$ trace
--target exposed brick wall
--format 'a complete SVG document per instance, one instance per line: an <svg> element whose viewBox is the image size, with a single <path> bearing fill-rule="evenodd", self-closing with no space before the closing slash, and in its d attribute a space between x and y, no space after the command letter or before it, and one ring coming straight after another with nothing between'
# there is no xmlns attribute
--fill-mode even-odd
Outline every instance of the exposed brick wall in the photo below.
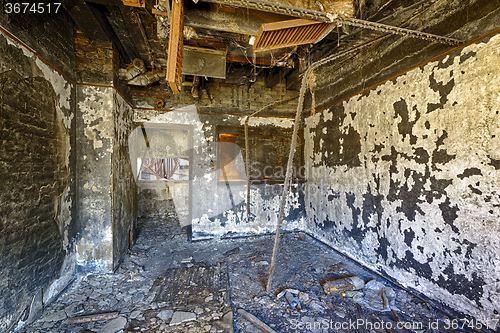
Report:
<svg viewBox="0 0 500 333"><path fill-rule="evenodd" d="M19 320L25 320L34 295L42 291L45 301L49 301L68 283L74 270L71 264L72 249L71 244L75 233L73 220L73 204L75 196L73 181L75 177L73 159L75 150L69 147L74 144L73 127L74 85L63 75L53 69L52 65L74 78L75 57L74 28L72 19L62 10L58 15L6 15L0 12L0 26L9 33L0 32L0 176L2 180L2 190L0 194L0 297L0 331L5 332L17 325ZM32 49L36 54L22 46Z"/></svg>
<svg viewBox="0 0 500 333"><path fill-rule="evenodd" d="M7 29L24 43L30 47L60 70L71 76L74 74L75 60L74 25L73 21L61 6L57 13L47 14L30 13L20 14L4 14L4 10L0 11L0 24Z"/></svg>
<svg viewBox="0 0 500 333"><path fill-rule="evenodd" d="M88 40L80 29L76 27L75 44L76 66L78 73L79 80L85 83L103 83L112 84L113 80L113 46L111 42L101 42Z"/></svg>
<svg viewBox="0 0 500 333"><path fill-rule="evenodd" d="M56 97L53 87L43 78L24 78L14 71L8 71L0 74L0 162L0 177L3 189L0 193L0 287L0 331L9 327L29 304L35 293L41 288L45 288L59 276L65 254L60 226L57 220L58 210L58 199L69 185L69 170L65 162L68 149L68 135L55 106Z"/></svg>

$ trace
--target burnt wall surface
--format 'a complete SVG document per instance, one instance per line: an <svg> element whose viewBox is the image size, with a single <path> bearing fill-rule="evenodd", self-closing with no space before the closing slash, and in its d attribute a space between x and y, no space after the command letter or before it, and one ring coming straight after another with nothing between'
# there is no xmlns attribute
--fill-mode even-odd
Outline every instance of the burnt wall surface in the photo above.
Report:
<svg viewBox="0 0 500 333"><path fill-rule="evenodd" d="M499 318L500 246L500 136L500 52L500 34L495 34L408 72L374 88L328 108L306 119L306 161L308 180L306 195L307 229L320 239L359 262L407 287L490 325Z"/></svg>
<svg viewBox="0 0 500 333"><path fill-rule="evenodd" d="M114 135L113 102L113 89L105 87L77 86L77 116L76 120L77 148L77 184L78 236L76 248L77 252L77 268L80 272L103 271L112 271L113 264L112 205L112 162L111 158L113 151Z"/></svg>
<svg viewBox="0 0 500 333"><path fill-rule="evenodd" d="M181 223L192 224L193 239L198 239L228 235L238 236L251 234L273 232L276 227L281 195L283 189L280 181L270 182L262 181L263 175L251 183L251 197L250 202L251 218L247 219L246 200L247 188L244 178L239 180L225 181L219 165L219 128L241 129L245 121L243 114L249 114L265 105L280 99L280 88L252 92L251 98L246 100L244 105L234 107L234 91L248 91L249 87L224 87L220 90L212 89L213 96L218 96L219 100L214 100L210 110L201 106L200 103L212 103L208 96L201 94L198 101L194 100L187 91L176 97L178 104L171 105L176 111L165 111L154 109L149 98L141 99L136 95L135 100L139 108L135 109L135 121L142 124L171 125L187 126L192 134L190 153L190 180L188 184L182 184L178 182L164 182L155 188L152 184L139 184L139 214L148 215L154 214L154 209L160 206L160 212L170 212L173 205L177 214L186 207L186 199L189 215L187 219L180 218ZM285 218L287 230L302 229L305 217L303 184L294 183L287 206L290 210ZM253 117L248 124L251 130L257 129L271 132L290 131L293 125L293 119L277 117ZM232 153L231 169L241 176L245 177L244 152L240 142ZM271 108L268 112L275 113L295 109L297 103L286 103L276 109ZM266 155L258 151L264 147L250 145L254 156ZM266 170L277 172L280 166L273 161ZM283 152L289 153L285 148Z"/></svg>
<svg viewBox="0 0 500 333"><path fill-rule="evenodd" d="M119 94L115 90L113 96L114 138L113 152L111 157L112 161L112 178L113 190L112 194L113 212L113 255L114 269L120 261L122 255L126 253L134 237L136 226L136 190L134 177L131 162L129 158L129 137L132 132L133 114L133 110Z"/></svg>
<svg viewBox="0 0 500 333"><path fill-rule="evenodd" d="M316 48L312 53L310 61L318 60L330 54L347 50L362 43L348 43L351 39L355 41L364 34L373 36L364 41L379 40L355 52L350 53L327 66L320 67L321 74L315 76L314 102L312 112L328 107L341 100L401 73L421 63L452 49L454 46L398 35L385 35L368 30L361 30L352 28L349 35L343 35L344 39L337 47L337 42L325 41ZM480 0L447 0L430 2L406 12L405 7L412 5L412 1L401 1L402 5L395 10L382 11L369 19L372 21L378 21L387 24L454 38L467 42L499 28L498 23L500 15L500 1ZM306 105L311 105L311 99L309 93L306 97ZM331 93L334 86L335 94Z"/></svg>
<svg viewBox="0 0 500 333"><path fill-rule="evenodd" d="M111 42L99 42L88 40L80 29L76 29L74 44L76 52L76 76L81 84L77 86L76 122L77 128L77 190L78 232L76 244L77 272L110 272L115 269L135 236L136 216L136 190L129 153L128 139L132 130L133 109L124 98L121 92L123 88L116 79L113 71L121 65L118 53Z"/></svg>
<svg viewBox="0 0 500 333"><path fill-rule="evenodd" d="M74 159L74 100L75 88L73 84L16 40L22 38L24 43L36 47L36 52L48 58L59 58L60 67L71 68L73 63L71 45L67 53L60 54L62 48L72 44L73 28L68 18L62 15L56 21L67 29L58 29L60 33L50 34L37 24L41 21L0 15L0 25L4 30L0 31L0 175L3 184L0 196L0 313L0 331L4 332L33 319L41 309L42 301L48 303L68 284L74 271L74 252L72 244L74 237L75 166ZM16 33L16 39L12 38L4 32ZM39 34L35 37L29 33L34 30ZM47 22L48 27L58 23Z"/></svg>
<svg viewBox="0 0 500 333"><path fill-rule="evenodd" d="M47 9L42 13L31 13L28 9L26 13L14 14L16 13L7 14L6 1L2 1L2 10L0 13L0 25L12 34L24 44L29 47L57 68L72 77L75 72L75 46L74 42L75 34L74 22L61 5L55 13L56 8L52 6L50 14Z"/></svg>
<svg viewBox="0 0 500 333"><path fill-rule="evenodd" d="M135 182L132 172L128 142L132 127L133 110L120 95L112 87L77 86L77 147L79 153L77 157L77 180L78 238L76 248L78 272L112 272L127 249L135 231Z"/></svg>

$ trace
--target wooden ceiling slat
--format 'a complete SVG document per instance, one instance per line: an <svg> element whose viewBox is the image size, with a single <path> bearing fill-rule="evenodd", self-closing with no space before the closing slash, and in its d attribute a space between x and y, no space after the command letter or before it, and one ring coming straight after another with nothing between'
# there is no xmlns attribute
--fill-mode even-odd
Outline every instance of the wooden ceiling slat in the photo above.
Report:
<svg viewBox="0 0 500 333"><path fill-rule="evenodd" d="M258 39L254 45L254 51L258 52L287 47L311 43L315 43L322 35L324 31L328 28L329 24L321 22L304 19L297 19L283 22L275 22L262 25L258 35Z"/></svg>

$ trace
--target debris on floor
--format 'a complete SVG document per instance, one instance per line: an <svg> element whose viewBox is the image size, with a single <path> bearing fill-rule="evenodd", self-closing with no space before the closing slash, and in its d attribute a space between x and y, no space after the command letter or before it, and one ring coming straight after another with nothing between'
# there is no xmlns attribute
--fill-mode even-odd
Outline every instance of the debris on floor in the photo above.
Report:
<svg viewBox="0 0 500 333"><path fill-rule="evenodd" d="M363 289L363 293L361 293L354 295L353 300L358 302L373 310L378 311L383 311L398 310L395 305L396 295L395 291L381 283L375 280L372 280L367 283Z"/></svg>
<svg viewBox="0 0 500 333"><path fill-rule="evenodd" d="M142 218L139 238L115 274L94 274L80 275L55 302L48 305L40 318L28 326L20 329L20 333L65 333L186 332L235 333L291 332L454 332L467 330L446 330L446 324L455 318L367 270L322 243L303 233L283 233L273 280L273 294L265 292L273 241L273 235L189 242L187 229L181 227L174 218ZM430 323L438 323L437 329Z"/></svg>
<svg viewBox="0 0 500 333"><path fill-rule="evenodd" d="M323 288L325 293L333 295L340 295L348 291L359 290L363 288L365 284L363 280L358 276L353 276L332 280L328 280L323 283Z"/></svg>

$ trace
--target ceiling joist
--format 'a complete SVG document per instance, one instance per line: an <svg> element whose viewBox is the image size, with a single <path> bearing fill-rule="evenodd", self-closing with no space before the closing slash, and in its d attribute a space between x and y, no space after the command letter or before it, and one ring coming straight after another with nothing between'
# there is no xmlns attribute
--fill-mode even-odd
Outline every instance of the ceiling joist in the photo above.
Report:
<svg viewBox="0 0 500 333"><path fill-rule="evenodd" d="M182 72L183 50L183 41L184 19L184 6L183 1L177 0L172 2L170 33L168 52L167 67L166 79L168 82L174 94L180 94L182 87Z"/></svg>

